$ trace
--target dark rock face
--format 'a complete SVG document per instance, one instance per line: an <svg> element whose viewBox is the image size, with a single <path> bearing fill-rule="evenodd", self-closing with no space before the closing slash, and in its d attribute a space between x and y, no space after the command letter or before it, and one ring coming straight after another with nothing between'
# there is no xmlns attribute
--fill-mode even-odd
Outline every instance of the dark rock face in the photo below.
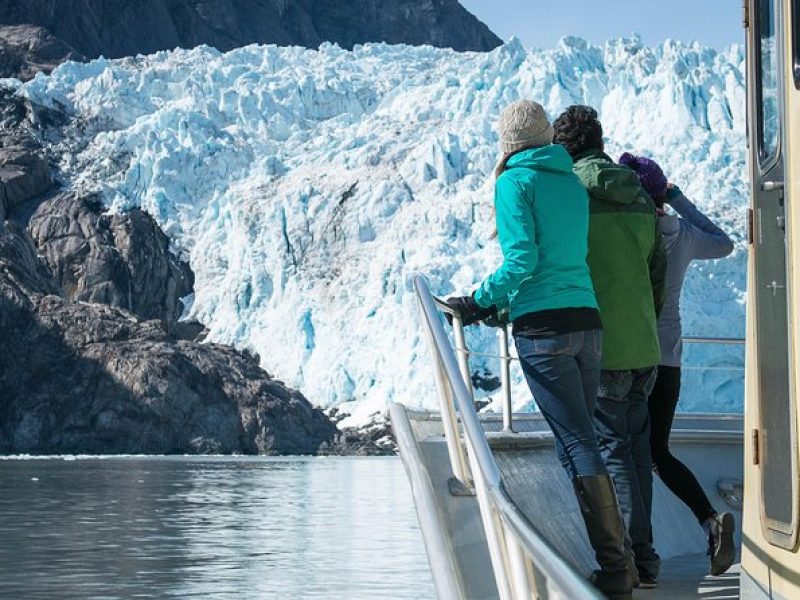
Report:
<svg viewBox="0 0 800 600"><path fill-rule="evenodd" d="M48 162L32 129L33 110L27 100L15 94L9 89L0 87L0 214L3 218L32 198L39 196L53 187L53 183ZM48 116L45 110L44 119Z"/></svg>
<svg viewBox="0 0 800 600"><path fill-rule="evenodd" d="M101 304L75 303L64 297L55 278L39 258L32 239L16 223L10 223L0 235L0 441L0 452L59 453L247 453L280 454L315 453L321 445L333 443L339 433L334 424L297 392L272 379L251 356L228 347L182 340L171 334L164 320L141 320L128 312Z"/></svg>
<svg viewBox="0 0 800 600"><path fill-rule="evenodd" d="M190 48L204 43L223 51L253 43L272 43L282 45L298 45L315 48L324 41L336 42L347 49L358 43L375 42L426 44L463 50L489 51L503 42L455 0L397 0L393 2L378 0L209 0L21 0L4 0L0 5L0 25L37 25L65 45L57 50L46 44L49 57L73 48L89 58L101 56L115 58L179 47ZM46 56L36 60L47 62Z"/></svg>
<svg viewBox="0 0 800 600"><path fill-rule="evenodd" d="M188 266L171 253L167 237L150 216L139 210L120 215L105 214L95 200L60 191L54 182L34 125L62 118L0 88L0 453L149 453L378 454L386 451L354 432L341 433L333 422L298 392L287 387L260 368L256 357L226 346L200 343L205 331L199 323L179 322L181 297L192 292L193 275Z"/></svg>
<svg viewBox="0 0 800 600"><path fill-rule="evenodd" d="M30 219L29 231L37 247L69 298L74 301L96 302L125 309L143 319L159 319L169 322L176 322L182 311L180 299L192 292L194 279L188 264L179 260L169 252L169 240L151 217L139 209L120 215L105 215L99 203L76 198L69 194L60 194L41 203Z"/></svg>
<svg viewBox="0 0 800 600"><path fill-rule="evenodd" d="M26 81L34 77L37 72L49 73L58 65L68 60L86 60L83 56L61 40L56 38L43 28L30 25L15 25L13 26L0 26L0 78L9 77L16 77Z"/></svg>
<svg viewBox="0 0 800 600"><path fill-rule="evenodd" d="M462 51L489 51L501 45L502 41L485 25L470 13L456 0L400 0L388 3L383 0L364 0L352 2L343 2L339 0L311 0L309 9L315 29L321 41L335 41L349 50L353 45L369 41L418 45L426 44L438 47L447 47ZM316 48L318 43L310 45Z"/></svg>
<svg viewBox="0 0 800 600"><path fill-rule="evenodd" d="M298 392L271 378L250 355L225 346L193 341L203 330L198 324L178 323L181 296L191 292L193 276L189 268L170 253L167 238L150 216L138 210L124 215L105 215L92 200L49 191L52 182L45 158L19 129L0 131L0 156L15 156L12 194L5 192L0 233L0 453L210 453L310 454L334 446L340 454L349 449L335 425ZM1 154L8 139L25 149Z"/></svg>
<svg viewBox="0 0 800 600"><path fill-rule="evenodd" d="M0 285L6 299L10 299L15 306L23 308L32 308L28 297L31 290L35 290L42 294L52 294L56 295L61 293L58 283L50 272L40 260L32 241L23 228L11 221L0 234ZM9 336L5 334L5 326L10 325L13 321L5 311L0 311L0 331L3 331L3 340L10 341Z"/></svg>
<svg viewBox="0 0 800 600"><path fill-rule="evenodd" d="M42 155L28 148L17 146L13 146L5 148L0 148L0 201L6 213L10 213L13 209L32 197L42 194L52 188L52 180L47 162Z"/></svg>

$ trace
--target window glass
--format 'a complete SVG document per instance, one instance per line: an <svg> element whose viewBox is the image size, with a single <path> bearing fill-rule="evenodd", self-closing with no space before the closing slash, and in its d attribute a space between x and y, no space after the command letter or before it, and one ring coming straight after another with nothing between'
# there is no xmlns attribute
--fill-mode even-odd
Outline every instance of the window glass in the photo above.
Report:
<svg viewBox="0 0 800 600"><path fill-rule="evenodd" d="M792 28L793 34L792 45L793 67L793 72L795 87L800 90L800 4L800 0L792 0Z"/></svg>
<svg viewBox="0 0 800 600"><path fill-rule="evenodd" d="M779 134L779 108L778 49L776 33L776 11L775 0L758 0L758 26L759 46L758 93L760 138L759 155L762 165L772 159L777 153Z"/></svg>

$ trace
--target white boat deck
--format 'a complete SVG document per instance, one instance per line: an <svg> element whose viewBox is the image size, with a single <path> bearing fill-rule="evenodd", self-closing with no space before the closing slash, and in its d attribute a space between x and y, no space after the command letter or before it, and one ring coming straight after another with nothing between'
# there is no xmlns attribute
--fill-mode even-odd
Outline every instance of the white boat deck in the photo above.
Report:
<svg viewBox="0 0 800 600"><path fill-rule="evenodd" d="M726 573L720 576L711 576L707 574L708 559L703 553L698 555L685 555L664 561L658 587L653 589L635 589L634 594L635 600L684 600L694 598L708 600L739 600L739 564L735 565Z"/></svg>
<svg viewBox="0 0 800 600"><path fill-rule="evenodd" d="M569 563L586 576L596 566L569 480L555 456L552 437L541 418L528 416L516 419L515 426L524 433L509 434L498 431L499 423L491 418L481 419L508 495L536 528ZM475 496L454 496L448 486L452 471L440 423L435 415L408 413L419 462L432 487L431 507L426 508L417 497L417 511L435 510L452 554L450 560L465 597L478 600L498 598L477 502ZM719 577L708 576L704 534L691 512L671 494L656 476L654 484L653 522L655 546L662 558L662 570L657 589L636 589L635 598L658 600L699 598L720 600L739 597L738 567ZM733 512L737 523L736 543L740 543L741 514L736 505L737 498L726 497L724 490L741 483L742 473L741 419L737 417L681 416L676 421L673 451L690 466L718 509Z"/></svg>

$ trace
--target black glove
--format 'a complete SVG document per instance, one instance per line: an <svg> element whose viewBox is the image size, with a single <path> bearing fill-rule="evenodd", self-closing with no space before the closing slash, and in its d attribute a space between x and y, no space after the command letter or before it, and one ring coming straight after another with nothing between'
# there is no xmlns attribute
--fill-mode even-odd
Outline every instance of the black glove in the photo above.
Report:
<svg viewBox="0 0 800 600"><path fill-rule="evenodd" d="M495 310L489 317L482 319L484 325L490 327L501 328L506 327L509 323L509 312L508 308L505 308L499 311Z"/></svg>
<svg viewBox="0 0 800 600"><path fill-rule="evenodd" d="M494 306L487 308L483 308L478 305L472 296L464 296L460 297L450 297L445 302L461 317L463 325L467 326L489 317L495 312ZM446 312L446 317L449 323L452 324L452 316Z"/></svg>

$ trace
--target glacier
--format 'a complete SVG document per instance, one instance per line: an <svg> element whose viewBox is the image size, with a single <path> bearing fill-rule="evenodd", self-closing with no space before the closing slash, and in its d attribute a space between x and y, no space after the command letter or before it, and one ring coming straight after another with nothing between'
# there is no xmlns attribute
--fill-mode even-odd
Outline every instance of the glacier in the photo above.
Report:
<svg viewBox="0 0 800 600"><path fill-rule="evenodd" d="M492 170L499 153L493 125L505 104L522 97L540 101L553 119L569 104L586 103L599 109L611 157L627 150L655 157L671 180L736 239L735 254L725 260L693 263L683 293L684 331L686 335L735 337L744 335L747 205L744 50L738 45L721 52L699 45L671 41L649 48L636 36L594 46L579 38L566 37L552 50L526 49L516 38L490 53L368 43L347 51L326 42L318 50L254 45L223 53L207 46L122 59L63 64L49 76L39 75L28 83L1 81L35 103L66 115L65 126L40 125L63 185L85 194L98 194L110 212L140 207L152 214L196 273L195 293L186 300L185 317L200 320L209 330L208 339L257 352L265 368L322 407L338 407L348 426L362 424L384 414L389 401L400 401L414 408L437 408L431 366L412 288L413 274L425 273L436 295L467 294L500 262L500 251L492 235ZM682 410L736 412L742 410L743 348L693 345L687 351ZM472 327L467 334L470 347L479 352L496 353L496 331ZM513 371L515 407L523 411L535 408L517 370ZM471 366L486 382L499 373L496 359L475 356ZM490 411L500 408L496 392L480 389Z"/></svg>

